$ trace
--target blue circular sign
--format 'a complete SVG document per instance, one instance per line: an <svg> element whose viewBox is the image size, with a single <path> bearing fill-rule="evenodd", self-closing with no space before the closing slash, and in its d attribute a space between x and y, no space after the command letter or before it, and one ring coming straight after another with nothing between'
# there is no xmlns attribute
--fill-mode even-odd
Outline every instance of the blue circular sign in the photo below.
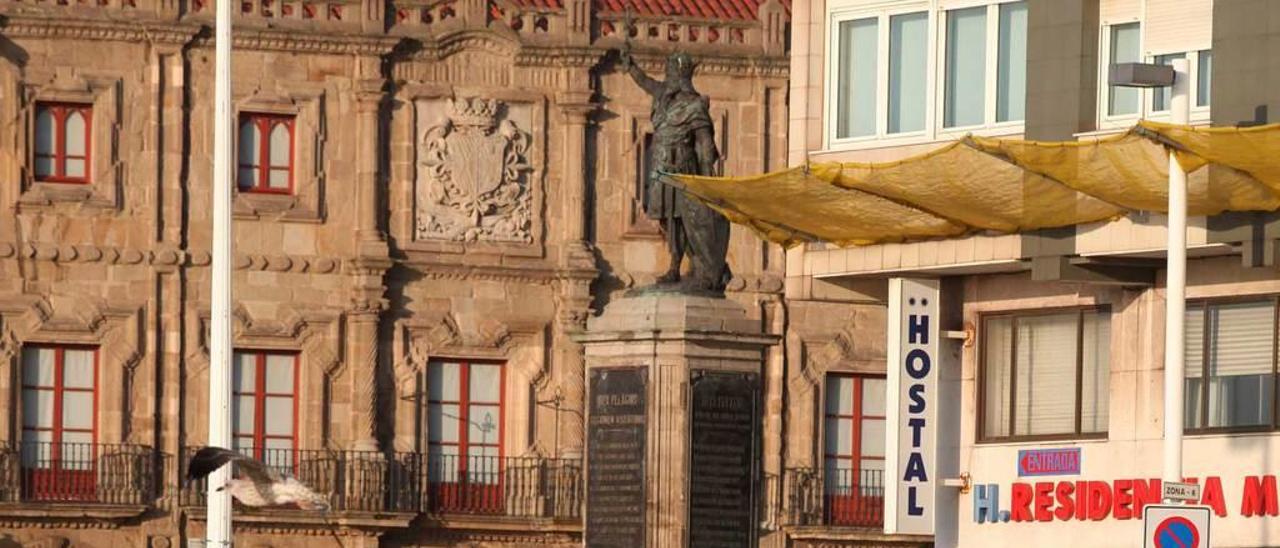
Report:
<svg viewBox="0 0 1280 548"><path fill-rule="evenodd" d="M1183 517L1175 516L1166 519L1159 523L1155 529L1153 540L1155 545L1160 548L1198 548L1200 541L1200 533L1195 525L1189 520Z"/></svg>

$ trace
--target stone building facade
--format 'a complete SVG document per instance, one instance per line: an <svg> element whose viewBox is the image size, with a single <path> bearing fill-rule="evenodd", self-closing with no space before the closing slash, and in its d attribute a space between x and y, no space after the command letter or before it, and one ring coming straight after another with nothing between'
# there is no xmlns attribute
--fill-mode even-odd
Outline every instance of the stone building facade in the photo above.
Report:
<svg viewBox="0 0 1280 548"><path fill-rule="evenodd" d="M570 339L592 313L629 288L649 283L667 267L656 225L643 217L640 188L650 101L615 65L627 17L634 14L636 59L656 76L667 53L680 47L698 58L697 87L709 96L726 173L758 173L786 165L788 5L778 0L659 3L570 0L247 0L236 5L233 77L238 188L234 197L234 325L237 445L333 494L334 510L323 518L286 510L236 511L237 545L286 547L330 543L335 534L347 546L570 546L582 543L583 349ZM179 547L203 533L202 485L181 486L184 458L206 441L213 104L213 5L210 0L3 0L0 8L0 411L0 546ZM728 257L735 273L729 292L770 333L783 333L783 252L736 228ZM777 432L786 349L770 350L766 431ZM781 477L781 436L768 436L765 475Z"/></svg>

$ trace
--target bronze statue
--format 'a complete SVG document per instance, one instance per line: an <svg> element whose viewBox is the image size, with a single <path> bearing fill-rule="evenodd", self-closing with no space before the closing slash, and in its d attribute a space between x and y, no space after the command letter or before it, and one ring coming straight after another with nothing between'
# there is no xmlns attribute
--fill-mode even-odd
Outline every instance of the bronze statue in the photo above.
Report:
<svg viewBox="0 0 1280 548"><path fill-rule="evenodd" d="M628 42L620 53L621 66L652 99L651 119L653 127L652 144L649 151L651 171L645 175L646 214L661 223L671 260L668 271L658 279L658 286L676 286L679 290L722 294L731 276L726 261L730 232L730 224L723 215L685 195L685 191L659 181L660 173L719 175L719 155L714 138L714 130L709 112L709 99L695 91L692 80L695 64L689 55L680 51L669 56L666 66L666 79L658 82L633 63ZM680 268L686 252L690 257L691 266L688 276L682 280Z"/></svg>

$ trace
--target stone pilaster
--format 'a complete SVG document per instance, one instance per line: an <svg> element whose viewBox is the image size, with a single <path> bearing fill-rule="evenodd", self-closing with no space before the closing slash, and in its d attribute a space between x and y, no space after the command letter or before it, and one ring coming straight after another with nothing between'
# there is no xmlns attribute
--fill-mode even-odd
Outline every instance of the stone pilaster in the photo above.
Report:
<svg viewBox="0 0 1280 548"><path fill-rule="evenodd" d="M379 400L378 370L379 356L379 325L381 312L387 308L383 277L391 265L386 237L379 225L379 124L384 98L384 80L371 78L357 82L356 105L357 150L356 159L357 208L356 223L357 257L351 270L353 286L352 305L347 317L348 329L347 355L351 408L351 448L357 450L376 450Z"/></svg>
<svg viewBox="0 0 1280 548"><path fill-rule="evenodd" d="M563 209L561 213L562 234L564 245L561 263L564 267L594 269L594 258L590 244L587 240L587 224L590 220L587 186L586 143L589 116L598 106L590 101L592 93L589 89L560 92L557 97L557 103L563 116L564 126L564 148L562 152L563 165L561 203Z"/></svg>

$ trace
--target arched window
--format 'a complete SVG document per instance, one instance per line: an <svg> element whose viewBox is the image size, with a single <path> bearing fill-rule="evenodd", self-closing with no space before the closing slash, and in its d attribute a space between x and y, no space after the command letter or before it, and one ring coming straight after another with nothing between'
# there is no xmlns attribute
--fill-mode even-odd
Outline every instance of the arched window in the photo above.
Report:
<svg viewBox="0 0 1280 548"><path fill-rule="evenodd" d="M43 102L36 105L34 140L34 176L37 181L48 182L84 183L90 182L91 124L91 105Z"/></svg>
<svg viewBox="0 0 1280 548"><path fill-rule="evenodd" d="M290 115L243 113L240 118L238 157L238 187L245 192L290 193L293 187L294 145L295 118Z"/></svg>

